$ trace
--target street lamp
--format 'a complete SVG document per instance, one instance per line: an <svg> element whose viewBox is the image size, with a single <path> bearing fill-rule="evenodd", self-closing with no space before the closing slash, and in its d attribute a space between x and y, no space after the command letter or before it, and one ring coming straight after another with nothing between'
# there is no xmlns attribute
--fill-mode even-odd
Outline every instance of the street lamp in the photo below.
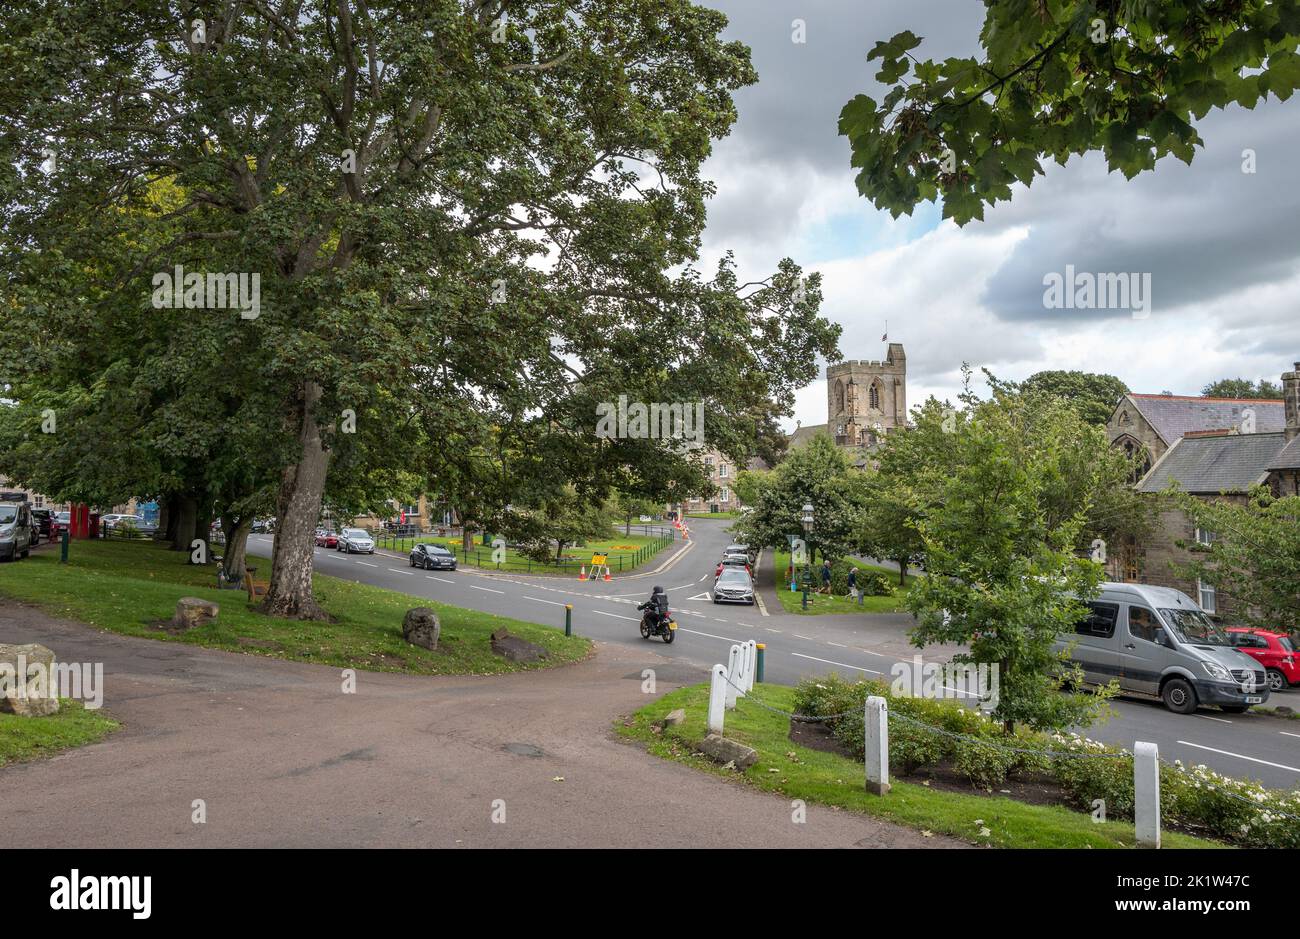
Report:
<svg viewBox="0 0 1300 939"><path fill-rule="evenodd" d="M802 508L802 514L801 521L804 533L804 547L805 569L803 577L802 607L805 611L808 606L809 585L811 581L810 560L810 553L808 544L814 520L814 510L811 503L805 503Z"/></svg>

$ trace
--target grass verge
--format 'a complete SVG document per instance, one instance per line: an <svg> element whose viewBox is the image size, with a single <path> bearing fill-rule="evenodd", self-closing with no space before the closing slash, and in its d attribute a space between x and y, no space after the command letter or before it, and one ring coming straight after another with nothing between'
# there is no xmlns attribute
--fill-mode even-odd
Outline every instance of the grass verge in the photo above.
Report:
<svg viewBox="0 0 1300 939"><path fill-rule="evenodd" d="M834 614L889 613L903 612L905 592L917 578L907 574L906 584L900 591L890 596L864 596L860 605L847 596L810 593L808 610L802 609L802 593L789 591L789 583L781 584L790 561L789 551L777 551L774 556L774 566L777 594L785 611L807 615ZM878 571L890 578L892 583L897 586L898 572L866 563L857 559L849 558L847 560L863 571ZM820 566L813 569L814 582L820 588Z"/></svg>
<svg viewBox="0 0 1300 939"><path fill-rule="evenodd" d="M617 536L589 542L581 548L571 548L564 551L558 561L552 556L546 563L530 558L517 549L506 549L504 560L499 563L493 560L494 550L491 544L484 545L478 537L469 553L463 550L461 538L456 536L423 535L404 537L379 536L376 547L407 554L416 543L439 544L452 551L460 565L485 569L528 574L577 575L582 566L589 566L593 554L606 554L612 575L631 572L656 557L673 543L658 537L634 534Z"/></svg>
<svg viewBox="0 0 1300 939"><path fill-rule="evenodd" d="M68 565L59 564L56 551L33 553L29 559L0 566L0 595L27 602L48 612L121 634L335 666L421 674L492 674L541 668L583 660L593 647L586 637L566 638L559 630L319 574L314 575L315 597L334 619L334 623L285 620L254 611L243 592L215 589L215 565L189 566L186 552L173 552L149 542L73 541ZM221 605L217 621L176 636L152 624L170 618L181 596L201 597ZM404 612L417 605L435 609L442 623L438 650L432 651L407 644L400 633ZM489 633L500 627L547 650L547 659L531 665L509 662L491 651ZM250 563L267 577L270 562L250 555Z"/></svg>
<svg viewBox="0 0 1300 939"><path fill-rule="evenodd" d="M120 727L119 723L100 710L86 710L80 701L63 698L59 713L44 717L22 717L11 714L0 714L0 766L42 758L66 750L97 742Z"/></svg>
<svg viewBox="0 0 1300 939"><path fill-rule="evenodd" d="M620 736L643 743L652 754L728 778L741 778L744 783L765 791L873 816L930 833L945 834L976 845L1012 848L1118 848L1135 846L1133 825L1122 822L1095 823L1088 814L1054 806L1030 805L1003 797L948 792L898 780L884 798L865 791L863 766L840 755L808 749L789 740L789 719L742 699L726 716L726 736L754 748L760 754L757 763L742 774L724 768L694 751L693 743L703 738L707 724L708 684L678 688L615 725ZM787 711L793 711L794 688L763 684L755 688L754 699ZM1167 831L1162 836L1164 846L1172 848L1201 848L1224 847L1220 843ZM685 709L685 723L659 731L653 724L676 707Z"/></svg>

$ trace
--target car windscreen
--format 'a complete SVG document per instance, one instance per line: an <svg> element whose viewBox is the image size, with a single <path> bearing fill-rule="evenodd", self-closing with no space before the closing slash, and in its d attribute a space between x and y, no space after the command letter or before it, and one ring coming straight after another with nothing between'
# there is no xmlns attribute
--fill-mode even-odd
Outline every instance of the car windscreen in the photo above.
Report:
<svg viewBox="0 0 1300 939"><path fill-rule="evenodd" d="M343 533L350 538L369 538L368 533L363 530L355 529L348 529Z"/></svg>
<svg viewBox="0 0 1300 939"><path fill-rule="evenodd" d="M16 505L8 504L0 504L0 524L8 524L14 522L17 517L18 509Z"/></svg>
<svg viewBox="0 0 1300 939"><path fill-rule="evenodd" d="M437 545L431 545L427 547L427 551L432 554L445 555L450 555L451 552L445 547Z"/></svg>
<svg viewBox="0 0 1300 939"><path fill-rule="evenodd" d="M1285 636L1279 636L1278 639L1279 644L1282 650L1289 653L1295 651L1294 646L1290 638Z"/></svg>
<svg viewBox="0 0 1300 939"><path fill-rule="evenodd" d="M721 585L729 585L734 584L747 585L749 581L749 577L745 572L738 570L732 570L724 572L718 583Z"/></svg>
<svg viewBox="0 0 1300 939"><path fill-rule="evenodd" d="M1201 612L1187 609L1160 609L1161 617L1179 641L1186 643L1205 645L1230 645L1228 638L1224 632Z"/></svg>

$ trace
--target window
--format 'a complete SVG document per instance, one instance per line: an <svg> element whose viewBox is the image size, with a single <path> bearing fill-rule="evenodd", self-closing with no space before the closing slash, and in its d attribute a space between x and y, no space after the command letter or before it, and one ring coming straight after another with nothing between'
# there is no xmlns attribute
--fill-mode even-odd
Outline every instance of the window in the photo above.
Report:
<svg viewBox="0 0 1300 939"><path fill-rule="evenodd" d="M873 382L870 387L868 395L870 408L880 410L880 391L878 382Z"/></svg>
<svg viewBox="0 0 1300 939"><path fill-rule="evenodd" d="M1200 544L1208 546L1217 541L1217 534L1201 527L1195 528L1195 540Z"/></svg>
<svg viewBox="0 0 1300 939"><path fill-rule="evenodd" d="M43 495L34 495L34 508L44 508L44 499Z"/></svg>
<svg viewBox="0 0 1300 939"><path fill-rule="evenodd" d="M714 463L713 458L710 456L705 458L705 466L711 473Z"/></svg>
<svg viewBox="0 0 1300 939"><path fill-rule="evenodd" d="M1146 608L1134 606L1128 606L1129 634L1134 637L1139 638L1152 643L1156 643L1155 632L1159 625L1153 612Z"/></svg>
<svg viewBox="0 0 1300 939"><path fill-rule="evenodd" d="M842 381L837 379L834 388L834 411L837 415L843 413L845 409L845 390Z"/></svg>
<svg viewBox="0 0 1300 939"><path fill-rule="evenodd" d="M723 463L720 463L718 469L718 475L723 478L727 477L729 468L727 464Z"/></svg>
<svg viewBox="0 0 1300 939"><path fill-rule="evenodd" d="M1109 638L1113 635L1120 605L1113 603L1091 602L1087 604L1089 612L1076 626L1076 634Z"/></svg>
<svg viewBox="0 0 1300 939"><path fill-rule="evenodd" d="M1199 604L1204 611L1212 614L1216 612L1216 591L1214 586L1199 579L1197 580Z"/></svg>
<svg viewBox="0 0 1300 939"><path fill-rule="evenodd" d="M729 502L729 491L727 487L722 487L721 486L719 500L724 503Z"/></svg>
<svg viewBox="0 0 1300 939"><path fill-rule="evenodd" d="M1135 540L1130 537L1126 543L1121 547L1120 560L1121 576L1125 582L1137 582L1139 577L1138 551Z"/></svg>

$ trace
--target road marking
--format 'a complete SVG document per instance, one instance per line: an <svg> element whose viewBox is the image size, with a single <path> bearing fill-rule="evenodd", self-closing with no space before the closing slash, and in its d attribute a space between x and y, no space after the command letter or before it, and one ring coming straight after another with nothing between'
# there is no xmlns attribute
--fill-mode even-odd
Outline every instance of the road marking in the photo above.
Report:
<svg viewBox="0 0 1300 939"><path fill-rule="evenodd" d="M483 587L476 585L470 585L472 589L477 589L486 592L490 592L498 594L504 594L504 591Z"/></svg>
<svg viewBox="0 0 1300 939"><path fill-rule="evenodd" d="M1193 715L1199 718L1230 724L1233 722L1231 720L1223 719L1200 714Z"/></svg>
<svg viewBox="0 0 1300 939"><path fill-rule="evenodd" d="M879 675L884 673L878 671L867 669L859 666L836 662L798 653L791 653L792 655L841 667L845 667L870 673Z"/></svg>
<svg viewBox="0 0 1300 939"><path fill-rule="evenodd" d="M566 604L555 601L546 600L546 599L523 596L522 599L529 600L536 602L540 602L552 605L566 606Z"/></svg>
<svg viewBox="0 0 1300 939"><path fill-rule="evenodd" d="M1236 757L1248 761L1295 772L1300 772L1300 768L1285 765L1247 756L1229 751L1222 750L1181 740L1176 741L1181 744L1225 755Z"/></svg>
<svg viewBox="0 0 1300 939"><path fill-rule="evenodd" d="M764 627L768 632L780 634L782 630L775 629L768 627Z"/></svg>
<svg viewBox="0 0 1300 939"><path fill-rule="evenodd" d="M796 638L800 638L809 641L818 641L810 637L804 636L800 634L794 634Z"/></svg>
<svg viewBox="0 0 1300 939"><path fill-rule="evenodd" d="M631 621L638 622L641 620L635 617L629 617L598 610L590 611L599 615L604 615L609 617L618 618Z"/></svg>
<svg viewBox="0 0 1300 939"><path fill-rule="evenodd" d="M446 583L450 583L454 584L456 581L449 579L426 574L426 578L435 580L440 581Z"/></svg>
<svg viewBox="0 0 1300 939"><path fill-rule="evenodd" d="M702 600L712 600L711 594L707 591L685 599L689 601Z"/></svg>
<svg viewBox="0 0 1300 939"><path fill-rule="evenodd" d="M741 643L744 641L735 638L720 636L683 628L684 627L679 627L679 631L684 631L693 634L728 642Z"/></svg>
<svg viewBox="0 0 1300 939"><path fill-rule="evenodd" d="M354 562L356 563L378 569L379 565L363 561L358 560Z"/></svg>
<svg viewBox="0 0 1300 939"><path fill-rule="evenodd" d="M1300 738L1300 734L1290 733L1291 732L1278 731L1283 735L1293 737Z"/></svg>
<svg viewBox="0 0 1300 939"><path fill-rule="evenodd" d="M388 568L389 571L401 574L408 576L415 576L414 572L398 569Z"/></svg>
<svg viewBox="0 0 1300 939"><path fill-rule="evenodd" d="M740 622L736 624L749 628L759 628L751 624Z"/></svg>
<svg viewBox="0 0 1300 939"><path fill-rule="evenodd" d="M834 642L828 641L827 642L828 645L835 646L841 648L848 648L846 645Z"/></svg>

